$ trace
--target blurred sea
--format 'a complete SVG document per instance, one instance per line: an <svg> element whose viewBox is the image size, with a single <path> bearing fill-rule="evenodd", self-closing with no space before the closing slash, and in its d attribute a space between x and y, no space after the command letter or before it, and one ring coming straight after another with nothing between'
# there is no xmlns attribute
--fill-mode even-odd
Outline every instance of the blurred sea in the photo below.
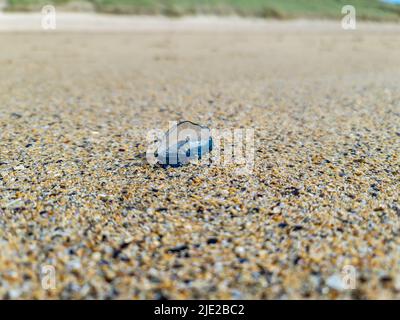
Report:
<svg viewBox="0 0 400 320"><path fill-rule="evenodd" d="M400 6L400 0L381 0L382 2L392 4L399 4Z"/></svg>

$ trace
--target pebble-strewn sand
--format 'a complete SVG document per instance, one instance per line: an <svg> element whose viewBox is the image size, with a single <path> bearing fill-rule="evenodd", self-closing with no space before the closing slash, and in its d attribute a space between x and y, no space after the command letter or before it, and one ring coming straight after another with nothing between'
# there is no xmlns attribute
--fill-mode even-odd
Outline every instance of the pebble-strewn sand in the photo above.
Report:
<svg viewBox="0 0 400 320"><path fill-rule="evenodd" d="M399 182L400 178L400 33L331 31L327 33L300 29L287 31L243 32L57 33L0 33L0 298L311 298L400 298ZM147 129L166 129L171 120L190 120L215 128L255 128L255 168L251 175L234 175L232 167L188 167L169 169L151 167L143 159ZM41 287L40 270L41 265L55 265L56 289L46 291ZM353 265L357 272L356 290L345 290L339 280L345 265Z"/></svg>

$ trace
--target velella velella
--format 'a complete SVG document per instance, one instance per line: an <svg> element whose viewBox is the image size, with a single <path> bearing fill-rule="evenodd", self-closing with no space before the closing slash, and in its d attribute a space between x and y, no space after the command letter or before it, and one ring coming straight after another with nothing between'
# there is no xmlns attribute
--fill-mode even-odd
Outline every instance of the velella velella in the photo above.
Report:
<svg viewBox="0 0 400 320"><path fill-rule="evenodd" d="M211 132L209 128L189 121L183 121L178 123L167 131L154 154L159 164L166 166L178 167L188 163L194 160L200 160L203 156L211 151L213 142L212 141Z"/></svg>

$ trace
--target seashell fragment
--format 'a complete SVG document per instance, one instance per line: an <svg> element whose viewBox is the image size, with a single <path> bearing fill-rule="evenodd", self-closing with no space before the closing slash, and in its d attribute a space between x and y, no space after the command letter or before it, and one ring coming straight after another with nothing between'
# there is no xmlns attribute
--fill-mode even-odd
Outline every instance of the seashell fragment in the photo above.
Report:
<svg viewBox="0 0 400 320"><path fill-rule="evenodd" d="M209 128L196 124L190 121L184 121L179 123L167 131L154 155L160 164L166 166L178 167L182 165L186 164L195 159L197 160L202 158L206 154L212 150L212 141L211 132Z"/></svg>

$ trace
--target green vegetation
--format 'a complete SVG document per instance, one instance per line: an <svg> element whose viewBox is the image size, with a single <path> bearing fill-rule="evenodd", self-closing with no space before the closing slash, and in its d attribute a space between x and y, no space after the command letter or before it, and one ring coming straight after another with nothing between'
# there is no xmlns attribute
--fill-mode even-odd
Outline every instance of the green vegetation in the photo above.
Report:
<svg viewBox="0 0 400 320"><path fill-rule="evenodd" d="M38 9L42 7L47 4L61 5L65 4L71 0L53 0L49 1L43 0L5 0L7 1L7 5L6 10L9 11L33 11Z"/></svg>
<svg viewBox="0 0 400 320"><path fill-rule="evenodd" d="M79 0L80 3L90 2L95 10L99 12L126 14L162 14L170 16L179 16L189 14L217 14L222 15L237 14L245 16L270 17L284 19L297 18L301 17L308 18L341 18L341 7L347 4L351 4L355 6L357 11L357 17L366 20L375 20L379 21L390 20L395 21L400 19L400 6L385 4L377 0L260 0ZM35 10L45 4L53 4L62 6L76 0L8 0L8 10L18 11L19 10Z"/></svg>

